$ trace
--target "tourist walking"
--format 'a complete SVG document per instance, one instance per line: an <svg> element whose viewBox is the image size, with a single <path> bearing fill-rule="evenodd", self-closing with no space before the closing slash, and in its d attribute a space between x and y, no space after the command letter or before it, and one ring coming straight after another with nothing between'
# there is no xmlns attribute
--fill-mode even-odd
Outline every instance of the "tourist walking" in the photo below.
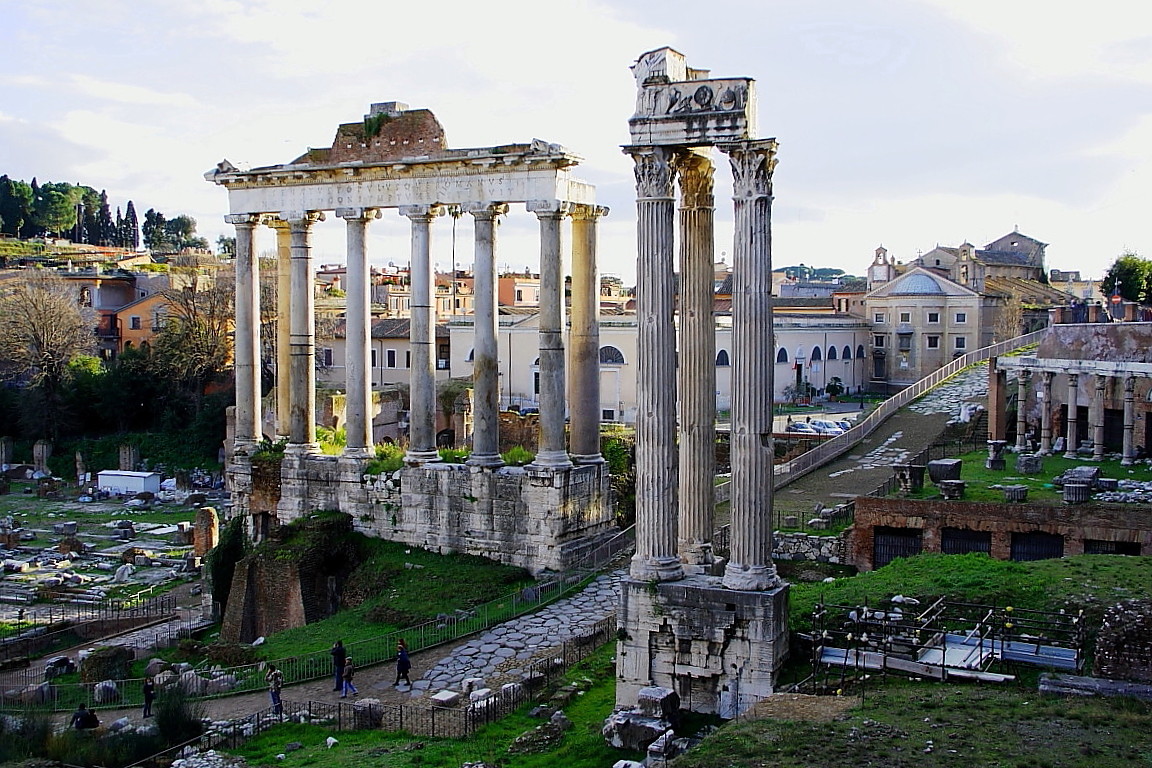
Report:
<svg viewBox="0 0 1152 768"><path fill-rule="evenodd" d="M332 657L333 663L334 684L333 691L340 691L342 686L343 674L346 663L347 655L346 650L341 640L337 640L330 651Z"/></svg>
<svg viewBox="0 0 1152 768"><path fill-rule="evenodd" d="M269 693L273 709L273 713L278 716L282 715L282 709L281 692L284 680L282 671L278 670L274 664L269 664L265 679L269 687Z"/></svg>
<svg viewBox="0 0 1152 768"><path fill-rule="evenodd" d="M142 717L147 718L152 716L152 707L155 697L155 685L154 678L148 676L143 683L143 708Z"/></svg>
<svg viewBox="0 0 1152 768"><path fill-rule="evenodd" d="M396 666L397 674L394 686L399 686L402 679L409 687L412 685L409 675L411 664L406 643L402 638L397 645L397 657Z"/></svg>
<svg viewBox="0 0 1152 768"><path fill-rule="evenodd" d="M343 683L343 690L341 698L346 698L350 693L355 696L358 692L353 682L353 678L355 670L352 657L347 657L342 677Z"/></svg>

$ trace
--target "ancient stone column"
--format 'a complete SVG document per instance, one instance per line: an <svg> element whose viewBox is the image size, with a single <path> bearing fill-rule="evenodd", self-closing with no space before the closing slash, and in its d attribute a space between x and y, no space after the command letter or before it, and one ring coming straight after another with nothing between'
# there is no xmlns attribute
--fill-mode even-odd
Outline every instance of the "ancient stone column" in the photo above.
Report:
<svg viewBox="0 0 1152 768"><path fill-rule="evenodd" d="M261 217L253 214L226 215L225 220L236 227L234 368L236 401L235 438L234 444L238 452L250 452L261 436L261 428L259 344L260 325L259 304L259 277L258 258L254 248L254 230Z"/></svg>
<svg viewBox="0 0 1152 768"><path fill-rule="evenodd" d="M738 469L732 478L730 559L722 582L727 588L741 590L766 590L780 585L772 559L773 433L772 407L774 348L771 298L771 226L772 174L776 161L776 141L768 139L721 145L732 165L735 208L735 233L733 275L733 391L731 431L731 464Z"/></svg>
<svg viewBox="0 0 1152 768"><path fill-rule="evenodd" d="M1127 466L1134 464L1134 422L1135 412L1134 408L1135 390L1135 377L1127 376L1124 381L1123 430L1122 458L1121 464Z"/></svg>
<svg viewBox="0 0 1152 768"><path fill-rule="evenodd" d="M676 402L675 384L676 348L674 321L673 251L674 235L674 185L673 150L657 147L627 147L634 161L637 195L637 312L638 332L637 365L636 484L636 549L630 565L630 577L636 580L661 581L680 579L685 574L676 551L677 521L677 463L675 414Z"/></svg>
<svg viewBox="0 0 1152 768"><path fill-rule="evenodd" d="M291 397L290 375L291 365L291 337L290 333L291 311L291 234L288 222L273 218L268 224L275 230L277 246L276 337L275 341L276 379L276 436L287 439L290 429Z"/></svg>
<svg viewBox="0 0 1152 768"><path fill-rule="evenodd" d="M7 469L8 465L12 464L14 460L14 454L13 449L14 443L12 438L8 436L4 436L0 438L0 468Z"/></svg>
<svg viewBox="0 0 1152 768"><path fill-rule="evenodd" d="M534 200L527 203L528 210L536 214L539 220L540 230L539 375L539 449L531 466L535 468L562 469L572 465L565 446L565 369L563 336L564 328L564 272L561 245L561 221L568 212L569 204L556 200Z"/></svg>
<svg viewBox="0 0 1152 768"><path fill-rule="evenodd" d="M1023 369L1018 369L1017 392L1016 447L1019 452L1024 452L1028 450L1027 431L1027 388L1030 375L1030 371Z"/></svg>
<svg viewBox="0 0 1152 768"><path fill-rule="evenodd" d="M710 562L714 504L716 375L715 328L713 316L714 279L713 184L714 167L709 157L699 150L677 156L676 165L681 195L679 215L680 233L679 328L680 352L678 357L679 439L678 553L683 562L698 566Z"/></svg>
<svg viewBox="0 0 1152 768"><path fill-rule="evenodd" d="M1077 458L1077 450L1079 442L1079 438L1077 421L1078 417L1078 374L1068 372L1067 407L1066 451L1063 457L1073 459Z"/></svg>
<svg viewBox="0 0 1152 768"><path fill-rule="evenodd" d="M1052 387L1053 373L1049 371L1042 371L1041 376L1041 387L1038 397L1041 402L1041 433L1040 454L1045 455L1051 455L1052 451Z"/></svg>
<svg viewBox="0 0 1152 768"><path fill-rule="evenodd" d="M436 393L435 384L435 331L434 286L431 257L431 220L444 212L442 206L415 205L401 207L400 212L411 220L411 265L410 339L412 358L410 382L409 444L405 459L409 464L420 464L438 461L440 457L435 442Z"/></svg>
<svg viewBox="0 0 1152 768"><path fill-rule="evenodd" d="M290 353L289 384L291 392L289 439L285 452L298 454L317 453L319 448L316 438L315 411L315 354L314 323L315 309L314 276L311 237L313 224L324 219L323 212L300 211L280 214L280 218L289 222L290 228L291 313L290 324Z"/></svg>
<svg viewBox="0 0 1152 768"><path fill-rule="evenodd" d="M1104 423L1105 419L1105 393L1108 377L1098 374L1094 376L1095 390L1092 406L1093 434L1093 461L1103 461L1105 447L1104 443L1105 435Z"/></svg>
<svg viewBox="0 0 1152 768"><path fill-rule="evenodd" d="M578 464L599 463L603 461L600 450L600 426L601 422L599 344L599 282L597 262L597 222L600 217L607 214L607 208L580 204L574 208L572 218L572 275L569 360L570 450L574 462Z"/></svg>
<svg viewBox="0 0 1152 768"><path fill-rule="evenodd" d="M371 421L372 417L371 356L370 270L366 242L367 222L380 216L379 210L360 208L336 209L336 215L346 220L347 250L346 317L345 332L346 414L346 446L342 455L352 458L370 458L374 456Z"/></svg>
<svg viewBox="0 0 1152 768"><path fill-rule="evenodd" d="M991 357L988 362L988 383L987 406L988 440L1004 440L1006 436L1007 422L1007 380L1005 371L997 367L997 357Z"/></svg>
<svg viewBox="0 0 1152 768"><path fill-rule="evenodd" d="M473 345L474 419L472 450L467 463L476 466L496 467L503 464L499 449L499 374L496 263L496 238L500 215L507 212L508 205L481 202L468 205L467 210L474 218L475 239L473 312L475 333Z"/></svg>

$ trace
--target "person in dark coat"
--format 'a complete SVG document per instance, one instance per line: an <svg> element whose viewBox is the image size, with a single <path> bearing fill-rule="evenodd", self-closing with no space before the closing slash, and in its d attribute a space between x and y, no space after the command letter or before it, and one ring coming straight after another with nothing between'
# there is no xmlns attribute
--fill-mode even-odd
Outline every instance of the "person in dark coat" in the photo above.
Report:
<svg viewBox="0 0 1152 768"><path fill-rule="evenodd" d="M81 703L71 719L71 726L78 730L93 729L99 727L99 720L95 713L87 708L85 704Z"/></svg>
<svg viewBox="0 0 1152 768"><path fill-rule="evenodd" d="M143 711L142 715L144 718L151 717L152 713L152 706L155 699L155 683L153 677L147 677L143 684Z"/></svg>
<svg viewBox="0 0 1152 768"><path fill-rule="evenodd" d="M347 655L346 650L341 640L337 640L330 651L333 661L334 683L333 691L341 691L344 668L346 665Z"/></svg>
<svg viewBox="0 0 1152 768"><path fill-rule="evenodd" d="M341 698L346 698L350 693L355 696L358 692L353 682L355 668L351 657L347 657L342 677L343 683L343 690Z"/></svg>
<svg viewBox="0 0 1152 768"><path fill-rule="evenodd" d="M411 663L405 641L402 639L398 642L397 649L397 659L396 664L397 674L394 686L398 686L402 680L410 687L412 684L408 674L411 668Z"/></svg>

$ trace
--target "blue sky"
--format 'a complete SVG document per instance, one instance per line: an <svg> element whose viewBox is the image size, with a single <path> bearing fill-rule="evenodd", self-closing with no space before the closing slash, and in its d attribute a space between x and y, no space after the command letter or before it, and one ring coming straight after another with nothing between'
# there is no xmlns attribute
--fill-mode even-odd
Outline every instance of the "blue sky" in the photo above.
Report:
<svg viewBox="0 0 1152 768"><path fill-rule="evenodd" d="M620 153L635 99L629 65L644 51L669 44L717 77L748 76L757 79L760 132L780 140L780 162L775 175L774 262L834 266L861 274L878 244L903 261L938 244L986 243L1014 228L1049 243L1049 266L1100 275L1124 248L1152 257L1148 190L1152 188L1152 21L1116 0L1080 4L1010 0L856 0L687 3L677 0L622 2L396 2L205 0L195 3L104 0L0 1L0 171L18 178L75 182L108 189L114 204L193 215L209 240L225 231L226 193L201 177L221 159L254 166L288 162L310 146L328 146L337 123L359 120L372 102L398 100L436 112L453 146L483 146L540 138L560 143L586 159L578 174L597 185L599 200L613 209L601 230L602 270L633 278L635 220L630 161ZM518 268L536 263L535 218L515 208L502 227L499 262ZM406 222L388 211L372 228L371 251L375 262L407 261ZM342 262L343 222L331 219L316 230L318 261ZM718 191L718 254L731 251L730 207L723 186ZM451 262L449 223L436 231L435 256L444 268ZM467 216L458 237L458 263L472 261Z"/></svg>

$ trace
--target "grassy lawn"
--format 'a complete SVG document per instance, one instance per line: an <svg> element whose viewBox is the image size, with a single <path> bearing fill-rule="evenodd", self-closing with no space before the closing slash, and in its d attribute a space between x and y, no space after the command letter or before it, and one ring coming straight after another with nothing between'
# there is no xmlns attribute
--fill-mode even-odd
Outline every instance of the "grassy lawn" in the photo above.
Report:
<svg viewBox="0 0 1152 768"><path fill-rule="evenodd" d="M292 724L275 727L250 741L236 753L246 758L251 765L306 766L310 768L341 768L345 766L407 768L411 766L452 767L471 761L483 761L506 768L604 768L621 759L639 759L643 755L620 752L608 747L599 733L603 719L613 709L615 690L613 655L615 651L614 643L610 643L568 671L565 680L578 683L582 691L564 710L574 726L545 752L525 753L509 750L516 738L543 722L528 716L529 705L510 716L483 728L468 739L438 739L375 731L334 733L321 727ZM303 749L287 753L285 760L277 760L275 755L285 753L285 745L295 740L303 744ZM332 734L340 741L331 749L326 748L325 739Z"/></svg>
<svg viewBox="0 0 1152 768"><path fill-rule="evenodd" d="M1052 479L1072 467L1086 465L1099 466L1102 477L1147 481L1152 480L1152 468L1145 464L1140 464L1129 467L1122 466L1118 460L1091 462L1081 459L1066 459L1061 456L1043 456L1043 472L1038 475L1021 475L1015 471L1016 454L1006 454L1007 468L1004 472L985 469L986 451L976 451L955 456L963 461L961 477L966 483L964 501L999 502L1004 501L1003 491L989 487L995 485L1025 485L1029 487L1028 502L1062 502L1062 492L1052 484ZM926 477L924 490L908 497L926 499L941 498L936 488Z"/></svg>

